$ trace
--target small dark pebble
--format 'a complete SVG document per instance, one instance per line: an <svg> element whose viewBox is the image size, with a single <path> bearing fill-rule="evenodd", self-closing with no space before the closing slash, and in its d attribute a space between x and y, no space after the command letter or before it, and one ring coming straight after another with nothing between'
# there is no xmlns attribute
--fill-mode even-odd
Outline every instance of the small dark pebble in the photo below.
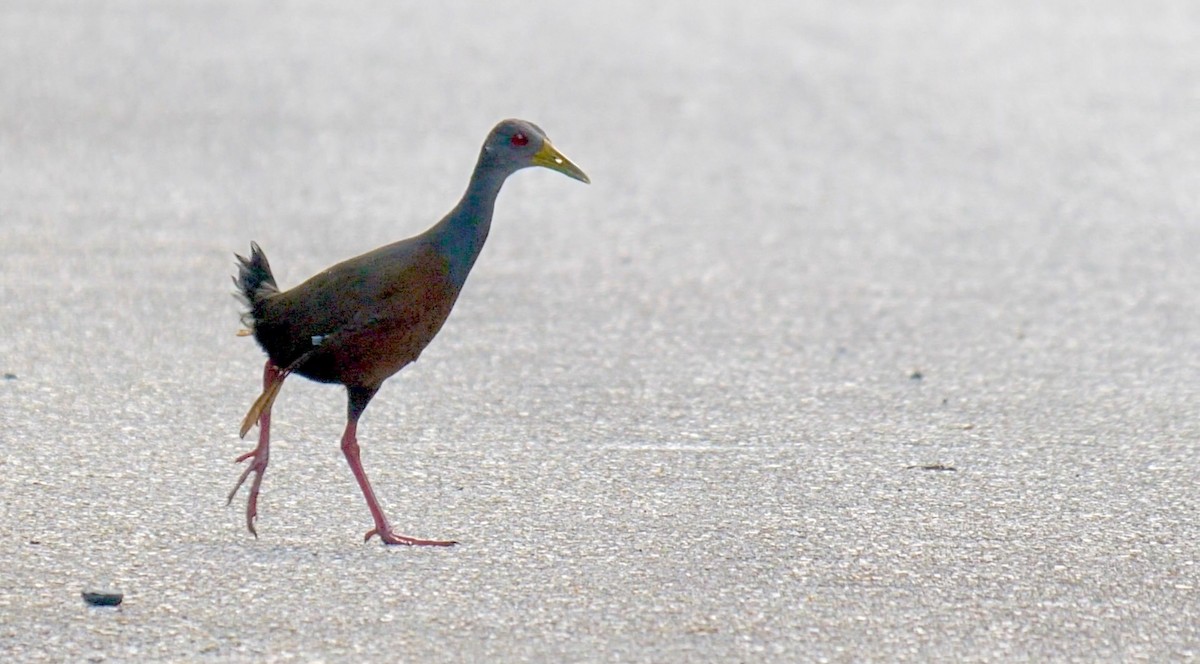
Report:
<svg viewBox="0 0 1200 664"><path fill-rule="evenodd" d="M945 464L929 464L925 465L914 465L906 466L906 470L917 469L928 471L957 471L956 467L944 465Z"/></svg>
<svg viewBox="0 0 1200 664"><path fill-rule="evenodd" d="M15 374L11 373L4 373L2 377L6 380L15 380L19 377Z"/></svg>
<svg viewBox="0 0 1200 664"><path fill-rule="evenodd" d="M123 599L123 594L115 592L93 592L85 591L81 593L83 600L93 606L116 606L120 605Z"/></svg>
<svg viewBox="0 0 1200 664"><path fill-rule="evenodd" d="M909 377L911 380L918 381L923 379L923 373L920 371L913 371Z"/></svg>

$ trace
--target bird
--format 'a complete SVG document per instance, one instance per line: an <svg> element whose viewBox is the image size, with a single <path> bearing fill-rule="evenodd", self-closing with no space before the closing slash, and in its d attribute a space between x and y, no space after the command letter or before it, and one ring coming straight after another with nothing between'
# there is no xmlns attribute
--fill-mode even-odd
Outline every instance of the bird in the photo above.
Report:
<svg viewBox="0 0 1200 664"><path fill-rule="evenodd" d="M228 496L229 505L252 473L245 514L247 529L257 538L255 525L259 493L268 464L271 409L285 379L294 373L317 382L344 385L347 395L347 418L340 445L374 521L363 542L377 536L387 545L452 546L456 541L414 538L394 532L363 468L357 436L359 418L385 381L415 360L443 327L489 234L495 202L505 180L515 172L528 167L545 167L587 184L590 178L553 145L541 128L529 121L509 119L499 122L486 136L464 194L452 210L424 232L335 264L289 290L280 290L264 251L253 241L249 258L235 253L238 271L233 279L244 306L242 335L252 335L267 356L262 375L262 390L242 421L240 433L243 440L257 422L259 433L256 447L236 458L235 463L249 462Z"/></svg>

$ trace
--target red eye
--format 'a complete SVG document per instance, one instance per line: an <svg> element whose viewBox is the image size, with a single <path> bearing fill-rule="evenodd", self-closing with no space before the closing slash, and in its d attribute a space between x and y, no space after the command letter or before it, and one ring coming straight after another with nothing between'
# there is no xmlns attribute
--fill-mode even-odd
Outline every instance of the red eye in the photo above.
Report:
<svg viewBox="0 0 1200 664"><path fill-rule="evenodd" d="M529 140L527 136L523 133L518 132L513 135L510 140L512 145L518 147L522 147L528 144Z"/></svg>

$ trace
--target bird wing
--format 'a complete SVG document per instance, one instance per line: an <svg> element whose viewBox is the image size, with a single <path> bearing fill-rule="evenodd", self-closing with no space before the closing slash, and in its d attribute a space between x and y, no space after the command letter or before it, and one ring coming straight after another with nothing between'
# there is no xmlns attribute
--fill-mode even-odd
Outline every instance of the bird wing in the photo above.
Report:
<svg viewBox="0 0 1200 664"><path fill-rule="evenodd" d="M297 368L299 363L315 362L322 354L337 352L345 353L357 346L379 346L376 353L399 352L411 347L418 353L437 331L457 296L457 290L450 281L447 259L432 243L416 238L378 249L335 265L296 287L280 293L264 303L255 325L256 336L279 366Z"/></svg>

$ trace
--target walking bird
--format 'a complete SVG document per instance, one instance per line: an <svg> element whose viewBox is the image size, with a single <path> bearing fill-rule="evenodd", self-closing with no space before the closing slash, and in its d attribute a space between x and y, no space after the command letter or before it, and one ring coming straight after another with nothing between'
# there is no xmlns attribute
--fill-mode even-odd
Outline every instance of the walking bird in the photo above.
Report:
<svg viewBox="0 0 1200 664"><path fill-rule="evenodd" d="M257 423L260 431L256 448L236 458L236 462L250 461L227 498L229 503L252 473L245 515L248 530L257 537L255 525L259 492L268 463L271 407L285 379L294 373L319 382L345 385L348 396L348 415L340 445L375 522L363 541L377 535L386 544L449 546L455 542L413 538L393 531L363 468L356 433L358 420L384 381L418 358L444 324L488 236L496 197L508 176L523 168L541 165L588 184L588 177L553 146L542 130L530 122L512 119L500 122L488 134L463 197L447 215L423 233L336 264L289 290L279 290L264 251L253 242L249 258L238 255L239 269L234 281L248 308L241 319L267 355L260 394L241 423L242 438Z"/></svg>

